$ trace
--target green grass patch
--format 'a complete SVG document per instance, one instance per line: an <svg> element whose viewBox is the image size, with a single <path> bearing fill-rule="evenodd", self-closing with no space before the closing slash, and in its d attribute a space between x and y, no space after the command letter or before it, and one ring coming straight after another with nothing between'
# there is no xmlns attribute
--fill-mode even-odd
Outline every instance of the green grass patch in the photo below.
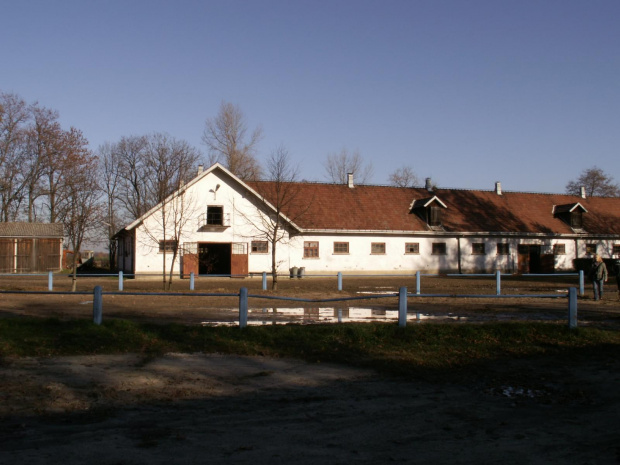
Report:
<svg viewBox="0 0 620 465"><path fill-rule="evenodd" d="M413 325L403 328L390 324L293 325L249 327L242 330L236 327L207 327L170 324L160 325L121 320L108 320L98 327L89 321L63 321L56 319L15 318L0 320L0 357L7 357L139 353L152 356L172 352L197 353L216 353L300 358L312 362L333 362L372 368L398 375L426 374L458 370L491 361L538 356L553 356L570 360L577 356L604 354L617 357L620 353L620 333L592 328L569 329L565 326L543 323L493 323L478 325Z"/></svg>

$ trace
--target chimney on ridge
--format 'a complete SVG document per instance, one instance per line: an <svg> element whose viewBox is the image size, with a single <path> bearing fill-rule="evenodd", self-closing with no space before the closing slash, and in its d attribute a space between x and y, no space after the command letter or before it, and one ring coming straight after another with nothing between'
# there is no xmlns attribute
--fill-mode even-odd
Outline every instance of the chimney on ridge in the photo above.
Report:
<svg viewBox="0 0 620 465"><path fill-rule="evenodd" d="M198 167L198 172L197 174L199 175L203 173L204 167L202 164L199 164Z"/></svg>
<svg viewBox="0 0 620 465"><path fill-rule="evenodd" d="M581 198L585 199L586 197L586 191L585 186L581 186L580 188L580 192Z"/></svg>
<svg viewBox="0 0 620 465"><path fill-rule="evenodd" d="M427 191L432 192L433 190L432 182L430 177L427 177L425 181L425 186Z"/></svg>
<svg viewBox="0 0 620 465"><path fill-rule="evenodd" d="M354 186L353 173L348 173L347 176L347 183L349 188L353 188Z"/></svg>
<svg viewBox="0 0 620 465"><path fill-rule="evenodd" d="M495 181L495 191L497 195L502 195L502 193L501 182L497 181L496 183Z"/></svg>

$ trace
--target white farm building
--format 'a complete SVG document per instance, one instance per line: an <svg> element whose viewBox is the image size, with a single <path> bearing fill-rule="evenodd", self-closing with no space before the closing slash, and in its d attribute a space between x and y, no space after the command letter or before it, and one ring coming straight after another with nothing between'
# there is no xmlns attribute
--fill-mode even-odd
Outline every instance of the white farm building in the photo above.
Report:
<svg viewBox="0 0 620 465"><path fill-rule="evenodd" d="M611 198L532 193L502 192L499 182L492 191L432 188L429 182L426 188L406 188L387 186L355 185L351 175L347 184L246 182L239 179L219 163L200 173L165 201L117 233L119 269L129 274L162 273L162 265L180 275L196 274L242 275L271 271L274 225L278 225L275 260L278 273L287 274L291 267L304 267L306 274L362 273L375 274L412 274L417 271L461 273L494 272L535 273L574 270L581 259L590 259L596 253L608 258L620 255L620 198ZM179 257L171 264L175 247Z"/></svg>

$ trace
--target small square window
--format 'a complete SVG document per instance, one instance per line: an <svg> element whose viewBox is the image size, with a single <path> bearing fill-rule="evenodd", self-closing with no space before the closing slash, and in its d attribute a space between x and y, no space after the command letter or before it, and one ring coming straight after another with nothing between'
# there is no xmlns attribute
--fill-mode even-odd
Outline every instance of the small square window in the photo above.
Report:
<svg viewBox="0 0 620 465"><path fill-rule="evenodd" d="M442 242L440 243L433 243L432 246L432 254L435 255L445 255L446 253L446 243Z"/></svg>
<svg viewBox="0 0 620 465"><path fill-rule="evenodd" d="M334 242L333 247L333 253L336 254L348 254L349 252L349 243L347 242Z"/></svg>
<svg viewBox="0 0 620 465"><path fill-rule="evenodd" d="M384 243L371 243L371 254L385 254L386 252L386 244Z"/></svg>
<svg viewBox="0 0 620 465"><path fill-rule="evenodd" d="M497 246L497 255L509 255L510 251L510 248L508 243L498 243Z"/></svg>
<svg viewBox="0 0 620 465"><path fill-rule="evenodd" d="M620 244L614 244L612 248L612 254L615 255L620 255Z"/></svg>
<svg viewBox="0 0 620 465"><path fill-rule="evenodd" d="M566 251L565 244L554 244L553 249L554 256L555 255L565 255L566 253Z"/></svg>
<svg viewBox="0 0 620 465"><path fill-rule="evenodd" d="M304 258L319 258L319 242L317 241L305 241L304 244Z"/></svg>
<svg viewBox="0 0 620 465"><path fill-rule="evenodd" d="M472 254L478 255L482 255L486 254L485 245L484 243L472 243Z"/></svg>
<svg viewBox="0 0 620 465"><path fill-rule="evenodd" d="M597 244L591 243L585 245L586 249L586 254L592 255L596 255L597 253Z"/></svg>
<svg viewBox="0 0 620 465"><path fill-rule="evenodd" d="M268 253L268 242L266 241L252 241L251 244L251 249L252 253Z"/></svg>
<svg viewBox="0 0 620 465"><path fill-rule="evenodd" d="M405 254L419 254L419 243L415 242L417 243L406 243L405 246Z"/></svg>

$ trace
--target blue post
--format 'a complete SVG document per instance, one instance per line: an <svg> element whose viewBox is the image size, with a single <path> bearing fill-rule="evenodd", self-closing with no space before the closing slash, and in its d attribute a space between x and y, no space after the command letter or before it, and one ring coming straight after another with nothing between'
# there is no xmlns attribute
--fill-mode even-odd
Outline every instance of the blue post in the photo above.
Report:
<svg viewBox="0 0 620 465"><path fill-rule="evenodd" d="M248 319L248 288L242 287L239 294L239 328L243 328L247 327Z"/></svg>
<svg viewBox="0 0 620 465"><path fill-rule="evenodd" d="M266 272L263 272L262 275L262 290L267 290L267 279Z"/></svg>
<svg viewBox="0 0 620 465"><path fill-rule="evenodd" d="M399 287L399 303L398 326L400 327L405 327L407 318L407 287Z"/></svg>
<svg viewBox="0 0 620 465"><path fill-rule="evenodd" d="M420 271L417 271L416 274L416 294L419 295L421 291L420 292L420 287L421 279L420 281L421 276Z"/></svg>
<svg viewBox="0 0 620 465"><path fill-rule="evenodd" d="M97 285L94 289L93 310L93 322L97 325L101 325L102 319L102 287Z"/></svg>
<svg viewBox="0 0 620 465"><path fill-rule="evenodd" d="M119 283L118 287L119 291L123 291L124 283L123 271L119 271Z"/></svg>
<svg viewBox="0 0 620 465"><path fill-rule="evenodd" d="M340 272L339 271L337 275L338 285L338 291L342 291L342 273Z"/></svg>
<svg viewBox="0 0 620 465"><path fill-rule="evenodd" d="M583 270L579 270L579 293L582 297L583 296L585 291L584 288L584 272Z"/></svg>
<svg viewBox="0 0 620 465"><path fill-rule="evenodd" d="M51 291L53 290L53 272L51 271L49 271L48 276L48 290Z"/></svg>
<svg viewBox="0 0 620 465"><path fill-rule="evenodd" d="M501 295L501 272L502 271L498 270L496 272L496 293L498 296Z"/></svg>
<svg viewBox="0 0 620 465"><path fill-rule="evenodd" d="M195 276L193 271L191 272L190 273L190 289L192 292L195 288Z"/></svg>
<svg viewBox="0 0 620 465"><path fill-rule="evenodd" d="M337 313L338 323L342 323L342 310L340 307L337 311Z"/></svg>
<svg viewBox="0 0 620 465"><path fill-rule="evenodd" d="M568 308L569 312L569 329L573 329L577 328L577 289L572 287L569 290L569 304Z"/></svg>

